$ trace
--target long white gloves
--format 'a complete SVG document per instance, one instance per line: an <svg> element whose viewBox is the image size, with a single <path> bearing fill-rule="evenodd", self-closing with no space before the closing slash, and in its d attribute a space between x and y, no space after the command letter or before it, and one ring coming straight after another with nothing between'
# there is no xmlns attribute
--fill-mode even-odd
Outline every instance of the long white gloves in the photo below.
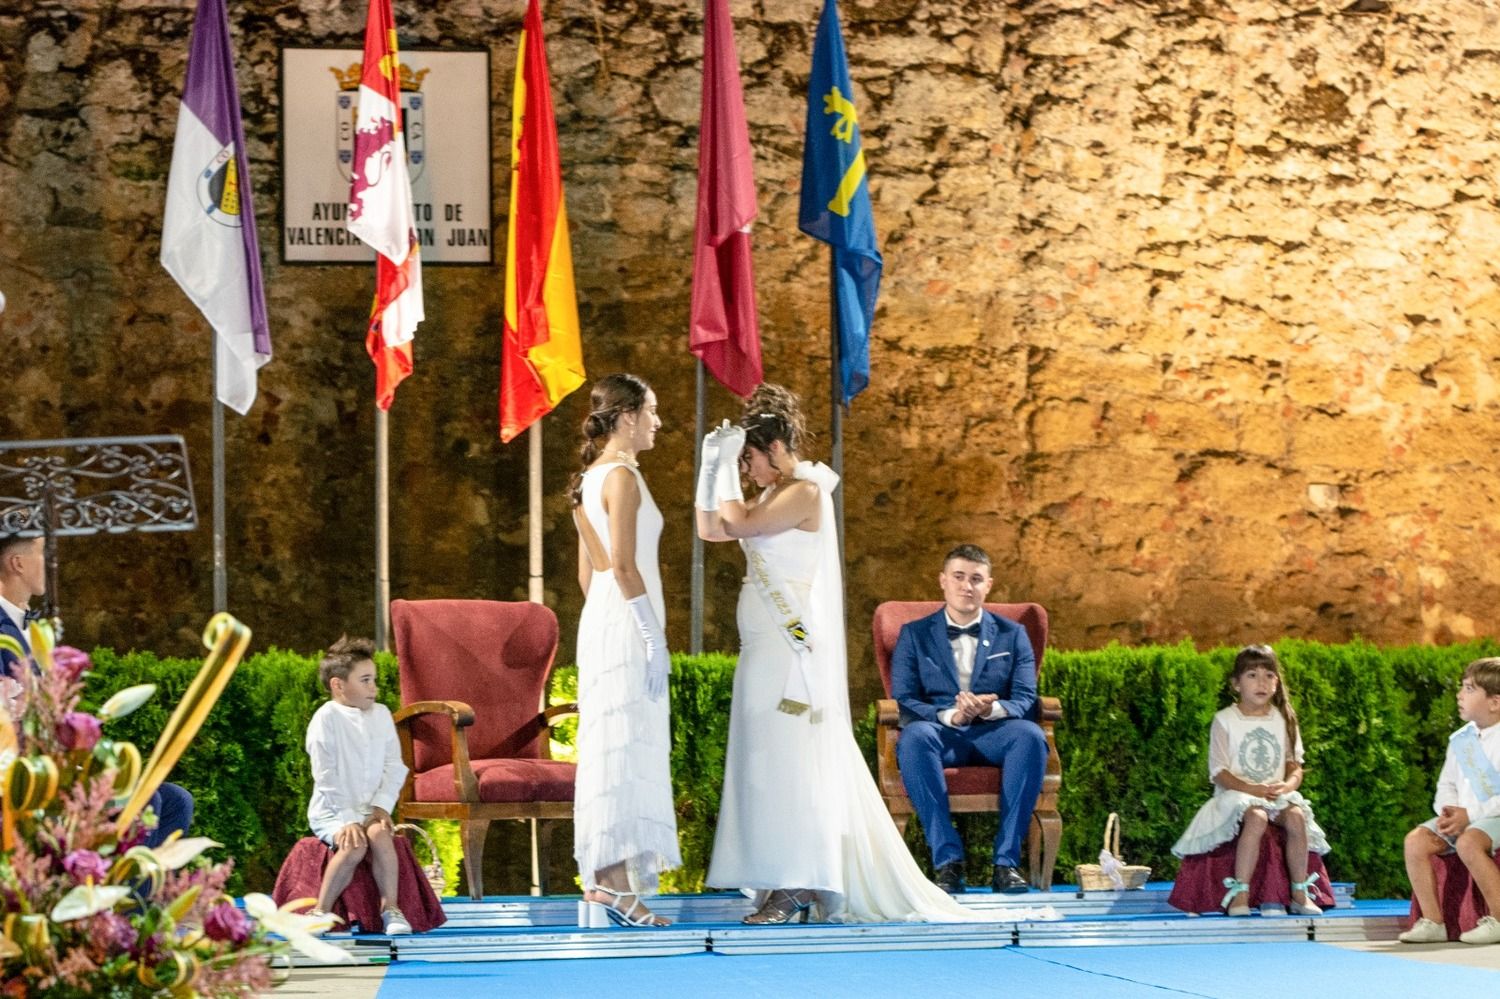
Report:
<svg viewBox="0 0 1500 999"><path fill-rule="evenodd" d="M705 434L702 443L695 504L696 508L708 512L716 511L719 505L715 490L717 471L721 446L720 428L714 428Z"/></svg>
<svg viewBox="0 0 1500 999"><path fill-rule="evenodd" d="M745 429L739 426L723 426L717 432L720 436L715 493L718 504L730 500L743 502L739 465L739 459L745 443Z"/></svg>
<svg viewBox="0 0 1500 999"><path fill-rule="evenodd" d="M645 593L626 602L644 642L647 657L645 683L646 695L653 701L660 701L667 691L667 678L670 671L670 661L665 634Z"/></svg>

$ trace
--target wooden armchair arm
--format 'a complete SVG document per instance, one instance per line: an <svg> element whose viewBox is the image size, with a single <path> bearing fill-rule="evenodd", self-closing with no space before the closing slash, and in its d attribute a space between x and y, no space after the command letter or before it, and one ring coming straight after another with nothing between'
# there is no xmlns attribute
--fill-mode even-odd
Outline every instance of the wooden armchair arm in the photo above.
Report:
<svg viewBox="0 0 1500 999"><path fill-rule="evenodd" d="M550 728L566 718L578 715L578 706L576 702L570 702L549 707L543 712L542 717L543 725Z"/></svg>
<svg viewBox="0 0 1500 999"><path fill-rule="evenodd" d="M905 795L905 791L896 757L896 745L899 733L899 710L897 700L880 698L877 702L877 724L876 728L878 780L883 794Z"/></svg>
<svg viewBox="0 0 1500 999"><path fill-rule="evenodd" d="M430 713L438 713L447 714L458 727L466 727L474 723L474 711L467 703L451 700L427 700L402 706L393 716L394 722L399 725L411 718Z"/></svg>
<svg viewBox="0 0 1500 999"><path fill-rule="evenodd" d="M1044 696L1039 698L1040 708L1040 720L1054 722L1062 720L1063 714L1060 699L1053 697Z"/></svg>
<svg viewBox="0 0 1500 999"><path fill-rule="evenodd" d="M398 808L413 799L415 770L411 723L413 719L426 715L435 714L446 716L452 726L451 759L454 769L455 792L460 802L479 802L477 781L470 760L465 729L475 721L473 709L464 702L448 700L428 700L402 706L392 717L397 727L403 761L407 768L407 776L398 800Z"/></svg>

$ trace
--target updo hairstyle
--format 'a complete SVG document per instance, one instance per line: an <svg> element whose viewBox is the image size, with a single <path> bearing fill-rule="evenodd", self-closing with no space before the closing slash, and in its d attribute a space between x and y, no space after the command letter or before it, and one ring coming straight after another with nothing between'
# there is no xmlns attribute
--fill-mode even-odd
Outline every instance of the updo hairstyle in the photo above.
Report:
<svg viewBox="0 0 1500 999"><path fill-rule="evenodd" d="M783 386L770 383L763 383L756 387L744 405L741 422L746 432L746 445L768 453L773 442L780 440L789 452L798 454L810 439L801 407L795 395Z"/></svg>
<svg viewBox="0 0 1500 999"><path fill-rule="evenodd" d="M620 415L639 412L644 406L650 387L643 379L628 373L616 373L601 378L592 385L590 397L591 409L582 424L583 445L580 452L581 470L572 477L569 489L570 497L575 508L581 503L583 474L597 458L603 446L616 428Z"/></svg>

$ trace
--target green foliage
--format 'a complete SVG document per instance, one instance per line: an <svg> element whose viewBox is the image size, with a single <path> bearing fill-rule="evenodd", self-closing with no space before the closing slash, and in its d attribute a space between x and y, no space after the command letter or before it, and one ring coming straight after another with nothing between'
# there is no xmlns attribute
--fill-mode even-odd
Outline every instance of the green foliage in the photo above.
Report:
<svg viewBox="0 0 1500 999"><path fill-rule="evenodd" d="M1327 861L1336 879L1358 881L1363 897L1402 895L1407 891L1399 846L1406 829L1427 817L1448 734L1459 725L1453 700L1465 663L1500 651L1493 640L1460 646L1381 649L1360 641L1338 646L1289 639L1277 645L1307 753L1306 793L1334 848ZM1049 650L1041 684L1043 693L1060 698L1065 715L1056 735L1064 773L1060 807L1064 825L1057 880L1071 880L1074 864L1096 860L1106 815L1113 809L1123 817L1123 852L1131 863L1149 864L1155 878L1172 878L1178 865L1169 848L1211 792L1207 771L1207 735L1212 714L1231 700L1226 680L1234 649L1200 650L1186 642L1173 646L1111 647L1083 652ZM282 857L305 829L311 778L302 741L309 718L327 695L317 686L315 657L273 649L245 660L171 778L192 790L198 804L193 831L219 840L238 864L231 890L269 890ZM672 766L684 867L663 877L663 890L700 891L710 858L725 760L735 662L733 655L675 656L671 680ZM159 684L159 695L139 712L110 724L110 737L132 739L147 753L200 663L99 649L88 687L90 709L119 688L146 681ZM987 816L960 816L971 882L987 882L995 819ZM462 857L456 823L429 823L453 891ZM555 668L548 699L556 705L577 699L576 667ZM396 707L398 686L393 656L377 656L383 702ZM874 769L874 707L856 720L856 739ZM554 730L553 757L571 759L577 727L570 721ZM924 869L928 859L919 824L913 821L906 836Z"/></svg>

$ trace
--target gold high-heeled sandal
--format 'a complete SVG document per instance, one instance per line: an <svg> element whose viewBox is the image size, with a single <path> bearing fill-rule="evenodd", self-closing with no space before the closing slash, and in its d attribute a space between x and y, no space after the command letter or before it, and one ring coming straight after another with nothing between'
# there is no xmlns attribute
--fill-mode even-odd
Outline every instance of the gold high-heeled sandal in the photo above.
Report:
<svg viewBox="0 0 1500 999"><path fill-rule="evenodd" d="M791 923L794 919L804 924L808 922L810 910L816 898L815 894L810 890L794 890L779 889L771 892L762 906L754 913L744 918L742 922L749 925L778 925Z"/></svg>

